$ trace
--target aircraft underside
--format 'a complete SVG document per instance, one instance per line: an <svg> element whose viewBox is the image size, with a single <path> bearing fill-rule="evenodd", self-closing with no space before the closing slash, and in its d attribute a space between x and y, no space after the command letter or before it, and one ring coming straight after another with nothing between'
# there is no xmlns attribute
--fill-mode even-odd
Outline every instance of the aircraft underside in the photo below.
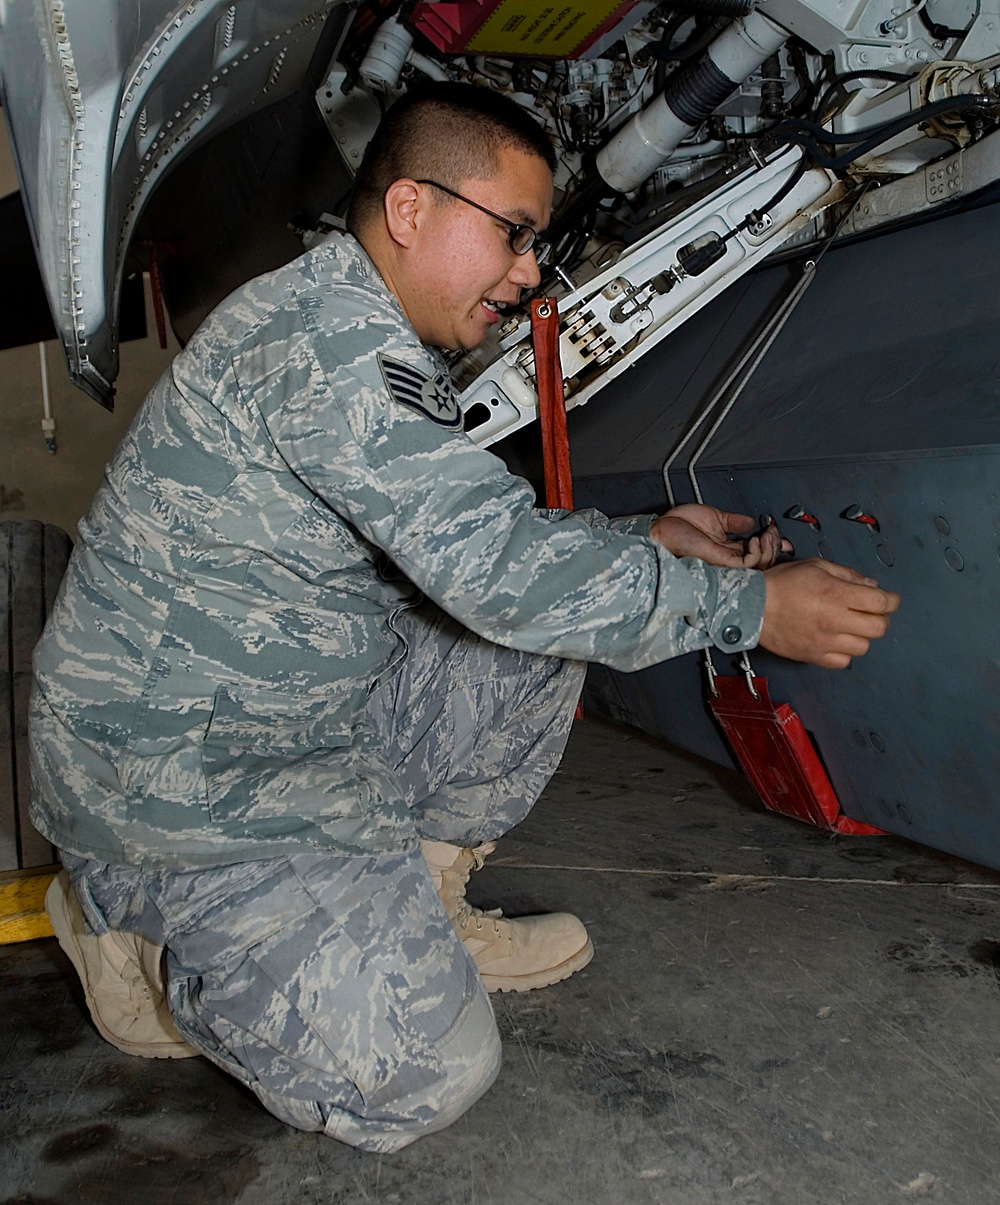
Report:
<svg viewBox="0 0 1000 1205"><path fill-rule="evenodd" d="M103 405L113 403L124 279L150 268L182 340L229 290L341 224L353 170L386 104L424 77L469 80L516 97L546 125L559 151L554 263L539 291L556 299L577 502L617 514L654 510L700 495L721 508L775 518L800 557L820 556L856 567L904 596L889 636L842 674L751 654L752 669L803 718L846 817L1000 868L1000 640L995 633L1000 564L1000 355L996 350L1000 78L1000 0L861 0L849 11L834 0L700 0L554 6L527 0L347 4L334 0L125 4L104 0L0 4L0 83L36 259L72 379ZM471 435L537 482L537 377L529 323L522 309L508 314L492 344L452 363ZM705 669L692 655L633 675L591 671L586 706L724 763L731 755L704 705ZM744 673L719 655L717 673Z"/></svg>

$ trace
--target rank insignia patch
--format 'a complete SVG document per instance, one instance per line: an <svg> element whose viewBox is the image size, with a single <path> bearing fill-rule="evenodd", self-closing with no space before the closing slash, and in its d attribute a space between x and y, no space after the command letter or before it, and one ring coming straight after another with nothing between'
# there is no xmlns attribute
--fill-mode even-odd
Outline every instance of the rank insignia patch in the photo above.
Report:
<svg viewBox="0 0 1000 1205"><path fill-rule="evenodd" d="M455 398L450 378L442 370L429 379L411 365L380 354L378 358L383 376L389 391L394 400L420 412L440 425L457 429L462 423L462 416Z"/></svg>

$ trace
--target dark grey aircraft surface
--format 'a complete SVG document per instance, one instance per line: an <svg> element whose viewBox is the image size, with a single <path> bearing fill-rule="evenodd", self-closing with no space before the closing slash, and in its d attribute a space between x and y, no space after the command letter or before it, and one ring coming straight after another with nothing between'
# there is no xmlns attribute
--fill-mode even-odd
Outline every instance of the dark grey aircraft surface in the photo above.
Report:
<svg viewBox="0 0 1000 1205"><path fill-rule="evenodd" d="M701 0L552 3L541 0L190 1L0 0L0 87L22 187L0 212L3 260L25 274L17 311L6 320L6 344L59 334L72 379L100 403L112 405L119 341L132 323L136 274L148 270L182 341L225 294L340 225L354 170L384 107L421 78L468 80L513 96L547 126L559 153L554 258L541 292L556 299L577 502L615 514L657 510L698 496L725 509L775 516L797 553L851 564L904 596L888 637L841 673L752 654L752 670L714 658L728 699L767 676L771 697L795 706L830 781L819 821L841 831L868 824L1000 868L1000 499L1000 373L997 181L1000 177L1000 0ZM529 322L522 311L507 314L492 344L453 363L470 436L537 481L538 386ZM585 705L725 764L732 755L703 699L713 676L694 655L628 676L593 667ZM778 810L794 810L796 767L778 758L785 732L756 761L761 791ZM753 702L737 725L736 741L756 726L772 742L781 720Z"/></svg>

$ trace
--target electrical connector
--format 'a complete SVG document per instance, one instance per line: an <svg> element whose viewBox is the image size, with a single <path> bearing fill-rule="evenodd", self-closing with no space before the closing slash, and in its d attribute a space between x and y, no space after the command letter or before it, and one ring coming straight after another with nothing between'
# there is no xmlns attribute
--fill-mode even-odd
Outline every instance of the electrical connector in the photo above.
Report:
<svg viewBox="0 0 1000 1205"><path fill-rule="evenodd" d="M678 250L677 257L681 269L689 276L699 276L726 254L726 240L714 233L709 233L696 239Z"/></svg>

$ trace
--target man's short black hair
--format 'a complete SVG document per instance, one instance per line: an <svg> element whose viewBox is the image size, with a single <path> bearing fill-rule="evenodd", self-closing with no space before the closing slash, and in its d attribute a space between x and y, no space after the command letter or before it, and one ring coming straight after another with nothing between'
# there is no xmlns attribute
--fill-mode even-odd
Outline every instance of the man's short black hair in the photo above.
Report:
<svg viewBox="0 0 1000 1205"><path fill-rule="evenodd" d="M489 89L461 83L438 82L425 84L408 91L386 114L367 148L357 177L347 219L348 230L357 235L379 216L387 190L398 178L431 179L458 190L466 179L491 179L499 169L499 151L508 146L539 157L554 171L557 159L544 129L520 105Z"/></svg>

